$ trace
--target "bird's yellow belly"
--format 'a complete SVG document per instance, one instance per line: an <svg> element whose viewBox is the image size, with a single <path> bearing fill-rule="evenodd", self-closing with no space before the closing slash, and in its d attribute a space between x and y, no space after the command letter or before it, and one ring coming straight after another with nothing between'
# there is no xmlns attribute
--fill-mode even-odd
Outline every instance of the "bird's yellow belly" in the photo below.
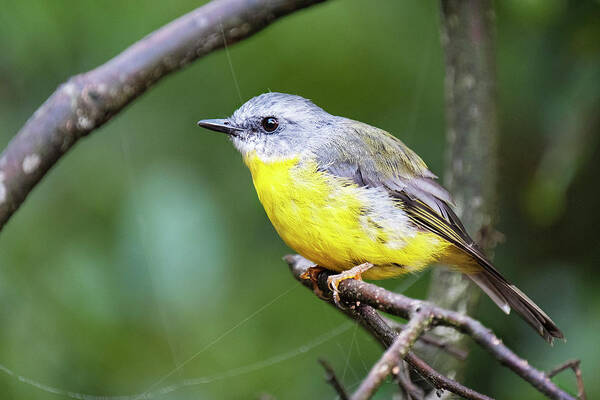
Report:
<svg viewBox="0 0 600 400"><path fill-rule="evenodd" d="M335 271L342 271L365 262L370 262L376 266L363 275L367 279L382 279L421 269L438 259L450 244L434 234L420 231L410 224L401 209L395 206L394 200L382 192L358 186L349 180L337 177L318 171L315 162L290 159L281 161L263 162L254 154L244 159L250 170L258 196L270 220L280 236L288 245L300 254L319 265Z"/></svg>

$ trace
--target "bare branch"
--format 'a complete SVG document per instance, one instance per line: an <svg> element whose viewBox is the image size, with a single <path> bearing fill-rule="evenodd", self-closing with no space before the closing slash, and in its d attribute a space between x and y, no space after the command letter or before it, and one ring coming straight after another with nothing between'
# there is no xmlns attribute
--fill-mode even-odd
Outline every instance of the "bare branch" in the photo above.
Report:
<svg viewBox="0 0 600 400"><path fill-rule="evenodd" d="M360 323L370 334L386 348L392 345L398 333L389 326L386 323L376 310L370 306L357 302L353 302L351 307L343 310L336 308ZM466 399L475 400L491 400L491 398L466 387L459 383L439 373L424 361L411 352L406 355L405 360L420 375L431 384L435 388L448 390ZM293 275L298 280L308 288L313 289L310 281L302 279L300 277L312 263L298 255L288 255L283 258L289 265ZM335 307L334 302L326 282L328 274L324 272L318 276L320 286L326 285L322 295L328 294L329 298L321 297L320 298L327 301Z"/></svg>
<svg viewBox="0 0 600 400"><path fill-rule="evenodd" d="M439 389L447 390L460 396L466 399L479 400L492 400L492 398L483 394L477 392L472 389L466 387L454 380L443 375L430 366L423 360L411 352L406 358L407 363L422 375L423 378L432 383L433 386Z"/></svg>
<svg viewBox="0 0 600 400"><path fill-rule="evenodd" d="M321 364L324 369L326 373L326 379L328 383L332 386L338 395L341 400L348 400L348 396L343 386L337 377L333 368L327 361L323 359L318 359L319 363Z"/></svg>
<svg viewBox="0 0 600 400"><path fill-rule="evenodd" d="M397 365L398 369L396 376L399 386L401 390L404 394L407 400L423 400L425 395L424 390L417 385L411 380L409 368L407 362L403 360Z"/></svg>
<svg viewBox="0 0 600 400"><path fill-rule="evenodd" d="M428 302L409 298L400 294L390 292L378 286L361 281L349 279L341 282L338 288L341 300L355 308L359 305L369 305L379 310L408 319L411 317L411 313L417 306L423 313L430 313L432 320L432 325L448 326L468 335L479 345L499 361L537 389L551 399L574 400L574 397L557 387L546 374L530 365L526 360L519 357L506 346L502 342L491 330L485 327L478 321L466 315L438 307ZM285 257L295 277L300 280L300 276L313 264L299 255ZM325 281L330 273L325 270L319 274L318 279L319 288L328 297L331 293ZM413 365L411 358L407 356L406 361ZM376 336L381 335L381 332L375 332Z"/></svg>
<svg viewBox="0 0 600 400"><path fill-rule="evenodd" d="M555 368L550 371L547 375L551 378L563 371L569 368L572 369L576 377L578 392L577 396L579 400L586 400L587 396L586 397L583 381L582 374L580 366L580 360L569 360Z"/></svg>
<svg viewBox="0 0 600 400"><path fill-rule="evenodd" d="M461 361L465 361L468 356L468 352L449 343L444 342L441 338L432 335L427 332L419 337L419 341L424 344L432 346L442 350L446 352L450 355ZM386 317L385 321L390 327L398 332L402 331L406 326L406 325L393 320Z"/></svg>
<svg viewBox="0 0 600 400"><path fill-rule="evenodd" d="M366 400L371 398L381 384L392 371L399 368L397 365L404 359L418 338L431 324L433 317L427 311L423 311L417 306L411 313L409 322L379 360L375 364L352 397L352 400Z"/></svg>
<svg viewBox="0 0 600 400"><path fill-rule="evenodd" d="M0 157L0 230L44 175L77 141L102 125L162 78L201 57L224 46L247 38L281 17L324 0L215 0L173 21L139 41L111 60L95 69L73 77L59 87L33 115L11 141Z"/></svg>
<svg viewBox="0 0 600 400"><path fill-rule="evenodd" d="M475 400L491 400L491 398L464 386L458 382L441 374L412 352L405 356L405 360L416 372L434 387L441 390L447 390L466 399ZM370 306L362 304L350 315L356 320L385 347L389 347L398 335L392 328L388 326L376 310Z"/></svg>
<svg viewBox="0 0 600 400"><path fill-rule="evenodd" d="M440 26L445 65L446 163L444 174L445 187L452 193L457 209L457 213L468 230L475 235L474 239L489 253L495 245L496 236L493 226L496 210L496 185L497 165L496 158L497 128L495 104L495 27L493 2L489 0L440 0ZM446 309L463 310L472 315L482 292L465 276L449 269L433 269L428 299ZM464 364L444 355L434 354L447 371L453 371L460 380ZM460 334L445 335L434 330L430 334L442 336L444 342L466 351L467 343Z"/></svg>

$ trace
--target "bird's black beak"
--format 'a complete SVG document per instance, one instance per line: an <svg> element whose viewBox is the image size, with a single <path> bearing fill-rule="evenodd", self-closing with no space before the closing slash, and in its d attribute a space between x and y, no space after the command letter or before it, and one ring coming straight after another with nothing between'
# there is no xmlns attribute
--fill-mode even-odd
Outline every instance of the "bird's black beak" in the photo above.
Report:
<svg viewBox="0 0 600 400"><path fill-rule="evenodd" d="M198 126L211 130L228 134L229 135L236 136L243 129L232 126L228 120L224 119L208 119L206 120L201 120L197 122Z"/></svg>

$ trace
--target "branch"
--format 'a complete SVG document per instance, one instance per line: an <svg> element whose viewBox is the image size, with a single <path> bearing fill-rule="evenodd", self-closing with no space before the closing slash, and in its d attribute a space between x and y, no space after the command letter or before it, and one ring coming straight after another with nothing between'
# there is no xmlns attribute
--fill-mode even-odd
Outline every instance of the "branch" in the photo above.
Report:
<svg viewBox="0 0 600 400"><path fill-rule="evenodd" d="M341 383L337 377L333 368L327 361L323 359L318 359L319 363L321 364L324 369L326 373L326 379L328 383L332 386L338 395L340 400L348 400L348 396L344 388Z"/></svg>
<svg viewBox="0 0 600 400"><path fill-rule="evenodd" d="M427 345L435 347L442 350L446 352L450 355L461 361L465 361L468 356L468 352L462 349L445 342L436 336L430 335L428 332L419 337L419 341ZM385 321L391 328L398 332L399 332L405 329L406 325L393 320L386 317Z"/></svg>
<svg viewBox="0 0 600 400"><path fill-rule="evenodd" d="M408 353L418 338L431 324L433 316L426 311L422 311L418 306L410 313L411 316L407 325L395 339L392 344L375 364L352 397L352 400L367 400L371 398L384 380L400 362Z"/></svg>
<svg viewBox="0 0 600 400"><path fill-rule="evenodd" d="M397 364L398 369L398 373L395 374L401 391L406 399L407 400L423 400L425 395L424 390L413 382L410 375L410 370L405 360Z"/></svg>
<svg viewBox="0 0 600 400"><path fill-rule="evenodd" d="M376 310L370 306L355 301L351 307L343 310L336 308L358 322L378 341L386 348L392 345L398 334L395 330L390 327L386 323ZM411 352L406 355L405 360L415 371L436 388L441 389L446 389L467 399L476 400L492 400L489 397L479 393L439 373L424 361ZM289 265L293 275L298 280L308 288L312 289L311 282L300 278L307 268L313 265L312 263L298 255L288 255L283 258ZM326 282L328 273L319 274L319 287L326 286L323 295L328 294L327 301L335 307L334 302ZM340 286L345 285L344 281Z"/></svg>
<svg viewBox="0 0 600 400"><path fill-rule="evenodd" d="M502 364L506 366L549 398L564 400L574 400L574 397L557 387L546 374L530 365L526 360L519 357L507 347L502 342L491 330L485 327L478 321L464 314L438 307L428 302L409 298L362 281L348 279L341 282L339 286L340 299L346 304L352 305L348 311L356 312L351 308L360 309L366 305L387 313L410 320L412 311L419 308L420 312L431 315L431 324L450 327L469 336ZM300 277L313 263L297 255L285 257L295 278L302 281ZM381 323L375 326L363 325L388 347L391 343L388 330L395 333L380 317ZM332 296L326 282L329 271L323 271L318 276L319 289L327 296ZM410 353L404 358L408 363L417 369L424 362ZM310 287L310 282L302 282Z"/></svg>
<svg viewBox="0 0 600 400"><path fill-rule="evenodd" d="M163 77L224 46L247 38L281 17L324 0L215 0L171 22L133 45L111 60L95 69L73 77L59 87L33 115L11 141L0 157L0 230L24 201L29 193L55 163L80 139L101 126Z"/></svg>
<svg viewBox="0 0 600 400"><path fill-rule="evenodd" d="M406 355L405 360L416 372L434 387L441 390L448 390L464 398L474 400L492 400L489 397L479 393L441 374L434 369L412 352ZM376 310L370 306L363 304L342 311L347 315L359 322L365 329L369 333L386 348L390 346L398 336L398 333L388 325ZM302 274L305 269L296 269L299 264L293 261L290 266L295 277L310 289L311 284L306 281L300 279L297 273ZM335 306L334 300L328 300L331 305Z"/></svg>
<svg viewBox="0 0 600 400"><path fill-rule="evenodd" d="M492 0L440 0L440 18L441 41L444 52L445 68L446 130L447 148L445 174L445 186L454 197L457 213L468 230L475 235L474 239L488 252L495 246L495 235L492 225L496 211L496 178L497 172L496 153L497 129L495 105L494 10ZM463 310L472 316L481 292L469 279L449 269L433 269L428 299L442 307L455 310ZM430 334L442 336L444 342L465 350L467 345L462 336L450 331L446 335L434 331ZM460 377L464 364L443 355L439 363Z"/></svg>
<svg viewBox="0 0 600 400"><path fill-rule="evenodd" d="M414 370L434 387L441 390L448 390L464 398L474 400L491 400L489 397L479 393L441 374L412 352L405 357L405 360ZM356 320L377 340L386 348L391 345L399 334L388 325L376 310L370 306L363 304L346 313ZM304 282L306 287L311 285ZM297 272L293 270L295 276ZM334 302L330 301L331 305Z"/></svg>
<svg viewBox="0 0 600 400"><path fill-rule="evenodd" d="M423 360L414 354L413 353L409 353L405 360L422 376L429 382L431 382L434 387L441 390L447 390L466 399L479 400L492 400L492 398L477 392L443 375L430 366Z"/></svg>
<svg viewBox="0 0 600 400"><path fill-rule="evenodd" d="M551 378L563 371L567 369L572 369L574 373L576 378L578 391L577 398L581 400L586 400L587 396L586 397L583 381L582 374L580 366L580 360L570 360L566 362L551 370L547 375Z"/></svg>

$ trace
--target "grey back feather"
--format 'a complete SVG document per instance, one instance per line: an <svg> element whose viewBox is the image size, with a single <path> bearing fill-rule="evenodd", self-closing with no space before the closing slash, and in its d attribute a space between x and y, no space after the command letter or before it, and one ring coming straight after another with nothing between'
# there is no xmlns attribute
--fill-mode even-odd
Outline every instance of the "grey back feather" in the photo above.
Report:
<svg viewBox="0 0 600 400"><path fill-rule="evenodd" d="M419 156L398 139L385 131L357 121L336 117L337 121L333 130L321 146L312 146L311 150L316 156L321 169L333 175L348 178L360 186L375 187L383 187L392 192L402 192L414 199L418 199L429 206L447 220L451 220L453 215L449 205L453 203L450 194L434 180L438 178L427 169L426 165Z"/></svg>

